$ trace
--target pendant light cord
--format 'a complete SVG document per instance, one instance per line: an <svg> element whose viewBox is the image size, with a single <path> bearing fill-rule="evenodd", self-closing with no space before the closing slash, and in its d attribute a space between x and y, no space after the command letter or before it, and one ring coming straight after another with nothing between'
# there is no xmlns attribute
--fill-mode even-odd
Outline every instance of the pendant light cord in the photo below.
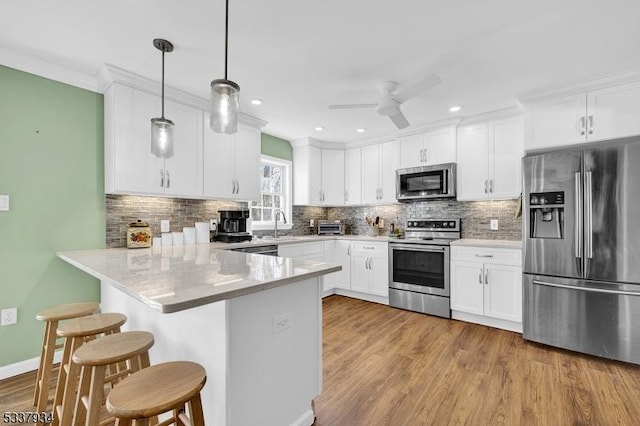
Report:
<svg viewBox="0 0 640 426"><path fill-rule="evenodd" d="M224 76L225 80L227 80L227 76L228 44L228 15L229 0L226 0L225 13L225 72Z"/></svg>
<svg viewBox="0 0 640 426"><path fill-rule="evenodd" d="M164 46L162 49L162 77L161 98L161 112L162 110L161 116L163 120L164 118L164 90L165 70L165 52L166 48Z"/></svg>

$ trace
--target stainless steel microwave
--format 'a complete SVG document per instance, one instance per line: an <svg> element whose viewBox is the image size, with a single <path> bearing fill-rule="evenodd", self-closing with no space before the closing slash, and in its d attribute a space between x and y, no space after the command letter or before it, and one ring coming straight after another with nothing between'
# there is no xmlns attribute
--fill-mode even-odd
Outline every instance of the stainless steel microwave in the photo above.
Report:
<svg viewBox="0 0 640 426"><path fill-rule="evenodd" d="M446 163L437 165L400 169L396 170L396 195L398 201L403 202L431 199L456 198L456 163Z"/></svg>

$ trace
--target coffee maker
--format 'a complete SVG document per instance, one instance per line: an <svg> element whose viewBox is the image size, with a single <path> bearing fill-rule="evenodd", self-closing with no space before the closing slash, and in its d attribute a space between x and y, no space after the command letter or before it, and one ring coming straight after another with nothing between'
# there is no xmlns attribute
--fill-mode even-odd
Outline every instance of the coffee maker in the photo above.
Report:
<svg viewBox="0 0 640 426"><path fill-rule="evenodd" d="M249 210L219 210L218 232L214 239L219 242L224 242L231 243L236 242L249 241L252 239L252 235L247 231L247 220L249 217Z"/></svg>

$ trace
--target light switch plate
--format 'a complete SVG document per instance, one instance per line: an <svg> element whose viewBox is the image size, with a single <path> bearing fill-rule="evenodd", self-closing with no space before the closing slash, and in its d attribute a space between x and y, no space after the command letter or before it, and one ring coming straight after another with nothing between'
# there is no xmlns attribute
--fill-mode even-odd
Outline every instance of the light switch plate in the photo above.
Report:
<svg viewBox="0 0 640 426"><path fill-rule="evenodd" d="M161 232L170 232L170 221L168 220L161 220L160 222Z"/></svg>
<svg viewBox="0 0 640 426"><path fill-rule="evenodd" d="M0 195L0 211L9 211L9 203L10 199L9 195Z"/></svg>
<svg viewBox="0 0 640 426"><path fill-rule="evenodd" d="M493 230L499 230L498 219L491 219L490 222L490 229Z"/></svg>

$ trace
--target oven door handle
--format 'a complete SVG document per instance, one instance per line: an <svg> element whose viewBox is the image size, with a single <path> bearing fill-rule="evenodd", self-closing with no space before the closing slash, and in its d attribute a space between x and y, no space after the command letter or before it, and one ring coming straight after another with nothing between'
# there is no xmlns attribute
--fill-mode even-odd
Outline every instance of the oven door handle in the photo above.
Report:
<svg viewBox="0 0 640 426"><path fill-rule="evenodd" d="M413 251L436 252L445 252L448 247L441 247L437 246L429 247L423 245L417 244L394 244L390 245L392 250L409 250Z"/></svg>

